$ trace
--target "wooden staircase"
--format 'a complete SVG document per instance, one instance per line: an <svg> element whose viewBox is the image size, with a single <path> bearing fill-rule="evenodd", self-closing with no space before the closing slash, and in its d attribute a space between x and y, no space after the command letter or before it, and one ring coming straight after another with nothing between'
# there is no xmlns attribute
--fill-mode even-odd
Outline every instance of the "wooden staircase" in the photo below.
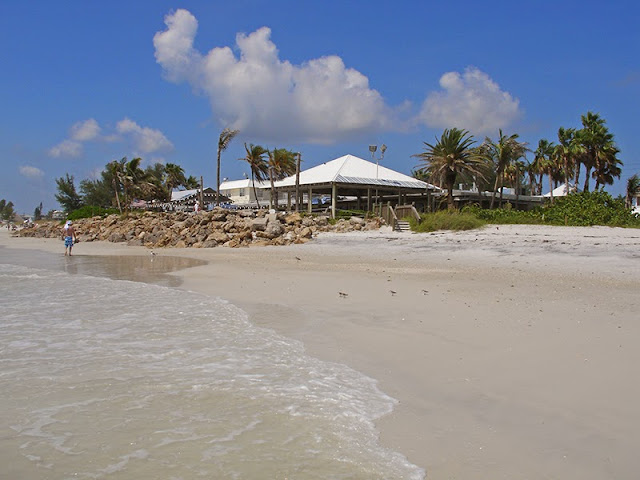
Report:
<svg viewBox="0 0 640 480"><path fill-rule="evenodd" d="M410 223L407 221L401 220L397 220L396 222L396 226L395 230L397 231L404 232L411 232Z"/></svg>

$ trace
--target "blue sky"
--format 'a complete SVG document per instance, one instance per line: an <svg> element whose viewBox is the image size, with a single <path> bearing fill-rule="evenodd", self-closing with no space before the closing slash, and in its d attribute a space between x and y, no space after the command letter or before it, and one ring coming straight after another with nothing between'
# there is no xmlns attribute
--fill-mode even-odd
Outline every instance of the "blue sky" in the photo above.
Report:
<svg viewBox="0 0 640 480"><path fill-rule="evenodd" d="M64 2L4 0L0 20L1 64L0 197L15 202L18 212L31 213L41 201L45 211L55 208L55 179L69 173L79 180L94 177L110 160L140 156L145 165L156 161L180 163L189 175L204 176L206 185L214 185L216 144L220 130L230 124L242 131L223 155L222 177L237 179L246 171L243 142L301 151L304 169L348 153L369 159L368 144L388 145L383 165L408 174L416 165L415 155L447 127L468 128L479 141L498 132L517 133L534 148L540 138L555 140L558 127L580 127L580 116L590 110L602 114L616 139L624 166L622 177L609 191L622 194L627 177L640 172L637 125L640 108L640 8L632 1L556 1L506 2L331 1L154 1Z"/></svg>

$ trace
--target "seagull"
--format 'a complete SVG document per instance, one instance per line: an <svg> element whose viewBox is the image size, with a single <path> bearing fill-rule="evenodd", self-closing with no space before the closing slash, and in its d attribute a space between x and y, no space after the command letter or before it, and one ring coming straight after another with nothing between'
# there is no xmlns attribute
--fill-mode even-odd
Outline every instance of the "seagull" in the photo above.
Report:
<svg viewBox="0 0 640 480"><path fill-rule="evenodd" d="M397 292L393 290L390 290L391 295L394 296L395 296L395 295Z"/></svg>
<svg viewBox="0 0 640 480"><path fill-rule="evenodd" d="M428 293L428 291L423 289L422 291L423 295L429 294Z"/></svg>
<svg viewBox="0 0 640 480"><path fill-rule="evenodd" d="M339 292L339 296L343 298L345 298L349 295L348 294L343 292Z"/></svg>

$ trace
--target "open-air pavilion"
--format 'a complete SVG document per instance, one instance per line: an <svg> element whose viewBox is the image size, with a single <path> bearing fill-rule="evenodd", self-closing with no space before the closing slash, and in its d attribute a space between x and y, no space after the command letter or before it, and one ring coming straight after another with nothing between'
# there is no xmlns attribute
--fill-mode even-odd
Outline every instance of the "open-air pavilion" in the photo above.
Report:
<svg viewBox="0 0 640 480"><path fill-rule="evenodd" d="M401 205L409 194L412 199L421 198L424 205L429 205L431 193L440 190L435 186L377 164L352 155L346 155L299 173L299 179L296 183L296 174L274 183L277 193L286 193L289 210L293 200L297 206L303 205L306 193L307 210L311 213L314 196L331 196L331 216L335 217L339 199L352 198L357 209L372 211L375 204L388 203L394 205ZM295 195L298 188L298 196Z"/></svg>

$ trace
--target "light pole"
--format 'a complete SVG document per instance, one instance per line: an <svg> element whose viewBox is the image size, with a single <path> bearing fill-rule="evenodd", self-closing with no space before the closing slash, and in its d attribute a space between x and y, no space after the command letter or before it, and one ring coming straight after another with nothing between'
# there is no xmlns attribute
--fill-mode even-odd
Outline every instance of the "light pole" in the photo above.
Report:
<svg viewBox="0 0 640 480"><path fill-rule="evenodd" d="M385 144L382 144L380 148L381 154L379 158L375 157L375 153L377 150L377 145L369 145L369 151L371 152L372 160L375 159L376 163L376 181L380 178L378 173L379 169L379 162L383 160L387 147ZM379 200L378 195L378 190L376 187L376 204ZM377 188L377 181L376 186Z"/></svg>

